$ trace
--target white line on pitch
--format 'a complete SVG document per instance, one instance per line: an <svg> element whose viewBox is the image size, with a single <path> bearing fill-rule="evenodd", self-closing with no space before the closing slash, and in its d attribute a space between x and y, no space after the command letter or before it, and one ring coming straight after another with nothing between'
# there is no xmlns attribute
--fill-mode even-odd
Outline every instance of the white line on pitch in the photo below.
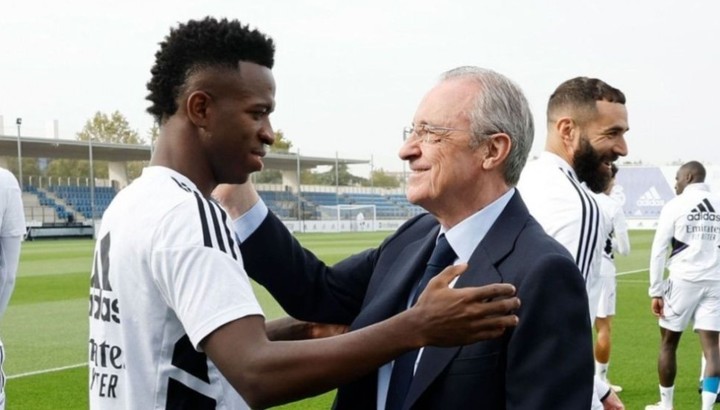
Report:
<svg viewBox="0 0 720 410"><path fill-rule="evenodd" d="M87 366L87 363L80 363L72 365L65 366L49 369L42 370L23 373L7 376L8 381L9 380L31 376L66 370ZM616 276L619 276L648 271L645 269L640 269L638 270L629 271L617 273Z"/></svg>
<svg viewBox="0 0 720 410"><path fill-rule="evenodd" d="M631 274L643 272L647 272L649 270L647 269L641 269L637 270L629 271L617 273L616 276L619 276Z"/></svg>
<svg viewBox="0 0 720 410"><path fill-rule="evenodd" d="M37 375L60 371L65 370L77 368L87 366L87 363L79 363L77 364L42 370L23 373L12 375L7 376L7 379L11 380L12 379L20 378Z"/></svg>

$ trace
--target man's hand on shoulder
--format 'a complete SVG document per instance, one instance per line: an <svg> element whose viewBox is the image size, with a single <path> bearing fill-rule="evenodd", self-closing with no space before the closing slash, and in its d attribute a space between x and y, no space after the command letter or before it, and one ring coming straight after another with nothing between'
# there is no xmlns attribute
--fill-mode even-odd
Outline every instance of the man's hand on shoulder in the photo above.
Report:
<svg viewBox="0 0 720 410"><path fill-rule="evenodd" d="M507 328L517 326L518 318L513 312L520 307L520 300L515 296L516 288L509 284L493 284L480 287L449 288L451 281L467 269L466 263L446 268L428 283L427 288L420 296L416 305L407 311L418 315L418 334L425 339L423 345L446 346L464 345L480 341L500 337Z"/></svg>
<svg viewBox="0 0 720 410"><path fill-rule="evenodd" d="M248 182L241 184L219 184L212 193L212 197L218 201L229 214L232 219L236 219L248 211L257 203L260 198L252 183L248 179Z"/></svg>

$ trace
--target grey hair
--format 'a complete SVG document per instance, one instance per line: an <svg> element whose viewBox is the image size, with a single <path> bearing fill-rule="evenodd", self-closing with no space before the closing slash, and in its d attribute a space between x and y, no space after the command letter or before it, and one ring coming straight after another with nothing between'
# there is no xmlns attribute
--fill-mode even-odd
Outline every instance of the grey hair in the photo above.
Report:
<svg viewBox="0 0 720 410"><path fill-rule="evenodd" d="M519 86L506 77L492 70L471 66L464 66L447 71L441 75L440 82L457 78L467 78L473 80L479 84L481 89L477 96L472 112L468 113L470 118L473 137L472 147L477 147L492 134L505 133L511 138L511 148L503 172L506 181L510 186L515 186L526 163L534 138L534 124L532 114L528 102Z"/></svg>

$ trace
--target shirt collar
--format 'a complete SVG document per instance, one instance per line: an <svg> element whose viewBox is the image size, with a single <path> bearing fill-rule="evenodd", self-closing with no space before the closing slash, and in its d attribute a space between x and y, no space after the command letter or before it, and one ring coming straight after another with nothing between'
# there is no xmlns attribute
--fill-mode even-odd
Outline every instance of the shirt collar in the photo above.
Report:
<svg viewBox="0 0 720 410"><path fill-rule="evenodd" d="M571 165L558 155L548 151L544 151L540 153L539 158L544 161L549 162L554 164L561 169L567 174L571 175L576 181L579 181L577 175Z"/></svg>
<svg viewBox="0 0 720 410"><path fill-rule="evenodd" d="M684 190L686 191L689 190L698 190L710 192L710 188L708 184L706 183L693 183L687 185Z"/></svg>
<svg viewBox="0 0 720 410"><path fill-rule="evenodd" d="M148 177L155 177L159 176L168 177L168 176L185 185L192 190L199 191L196 185L188 178L182 174L170 168L163 166L155 165L143 168L142 175Z"/></svg>
<svg viewBox="0 0 720 410"><path fill-rule="evenodd" d="M453 249L458 256L457 262L466 263L470 258L472 254L499 216L515 192L515 188L510 188L507 192L487 206L459 223L447 231L441 226L440 234L444 233Z"/></svg>

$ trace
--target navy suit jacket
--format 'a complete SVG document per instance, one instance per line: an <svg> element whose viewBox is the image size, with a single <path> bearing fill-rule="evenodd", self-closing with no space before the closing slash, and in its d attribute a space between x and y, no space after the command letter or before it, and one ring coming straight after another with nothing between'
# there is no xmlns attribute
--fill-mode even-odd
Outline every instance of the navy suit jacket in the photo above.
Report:
<svg viewBox="0 0 720 410"><path fill-rule="evenodd" d="M565 248L545 233L542 228L530 215L517 191L468 261L469 269L460 276L455 287L480 286L493 283L512 283L516 288L522 305L517 312L519 324L499 338L460 347L425 347L405 403L405 409L554 409L585 410L590 408L593 389L593 367L592 338L585 287L578 268ZM268 289L290 315L303 320L351 324L352 329L362 328L392 316L406 305L412 287L421 274L433 248L439 229L439 222L430 214L419 215L404 224L378 247L350 257L332 266L326 265L302 247L271 212L258 229L240 247L248 274ZM339 388L335 404L336 409L374 409L376 405L377 370L359 380Z"/></svg>

